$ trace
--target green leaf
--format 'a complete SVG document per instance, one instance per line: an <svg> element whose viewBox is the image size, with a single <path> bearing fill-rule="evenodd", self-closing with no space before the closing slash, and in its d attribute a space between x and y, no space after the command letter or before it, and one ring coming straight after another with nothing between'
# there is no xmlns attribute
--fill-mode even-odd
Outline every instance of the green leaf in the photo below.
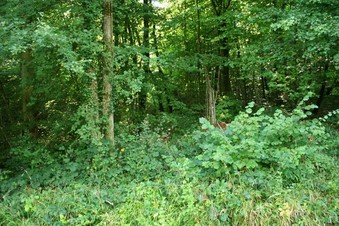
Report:
<svg viewBox="0 0 339 226"><path fill-rule="evenodd" d="M259 109L255 114L255 115L259 116L265 111L265 107L264 109L263 107Z"/></svg>
<svg viewBox="0 0 339 226"><path fill-rule="evenodd" d="M249 108L253 108L255 104L255 102L250 102L248 105Z"/></svg>

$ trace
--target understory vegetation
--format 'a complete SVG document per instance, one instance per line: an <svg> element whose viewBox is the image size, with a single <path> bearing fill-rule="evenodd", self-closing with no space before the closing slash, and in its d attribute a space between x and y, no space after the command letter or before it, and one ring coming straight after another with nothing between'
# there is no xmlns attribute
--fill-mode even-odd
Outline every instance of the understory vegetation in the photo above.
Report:
<svg viewBox="0 0 339 226"><path fill-rule="evenodd" d="M23 147L21 143L11 149L14 155L18 147L23 154L15 157L16 169L1 171L1 190L0 219L1 225L334 225L338 223L339 185L338 153L339 141L336 131L325 126L330 117L318 119L305 120L312 106L300 107L289 113L278 109L271 115L265 114L265 109L261 108L255 111L251 102L244 111L234 118L226 130L214 127L204 118L200 118L201 128L197 126L182 136L171 138L171 131L163 125L150 129L151 121L145 120L142 131L137 135L121 132L114 149L104 144L96 147L88 146L89 140L80 151L70 147L63 147L65 154L54 156L49 155L45 145L30 144ZM164 122L171 119L163 114ZM331 113L334 118L338 111Z"/></svg>

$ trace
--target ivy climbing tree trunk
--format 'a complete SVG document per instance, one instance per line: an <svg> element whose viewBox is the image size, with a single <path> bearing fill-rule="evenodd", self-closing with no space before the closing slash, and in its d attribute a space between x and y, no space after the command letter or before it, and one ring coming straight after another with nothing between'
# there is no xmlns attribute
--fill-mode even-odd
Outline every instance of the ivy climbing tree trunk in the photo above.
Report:
<svg viewBox="0 0 339 226"><path fill-rule="evenodd" d="M104 0L103 5L103 34L104 46L103 67L102 76L103 86L102 111L104 119L104 130L105 137L113 146L114 142L114 117L112 107L112 91L111 78L110 80L112 70L113 58L113 21L112 8L112 4L111 0Z"/></svg>

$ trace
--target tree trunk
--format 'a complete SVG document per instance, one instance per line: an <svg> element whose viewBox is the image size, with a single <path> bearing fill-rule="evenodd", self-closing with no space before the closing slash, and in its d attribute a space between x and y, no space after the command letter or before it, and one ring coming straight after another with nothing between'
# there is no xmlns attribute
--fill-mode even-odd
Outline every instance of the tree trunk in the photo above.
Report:
<svg viewBox="0 0 339 226"><path fill-rule="evenodd" d="M144 25L143 30L143 45L145 48L149 48L150 44L150 14L151 0L143 0L144 13L143 20ZM149 67L149 59L150 55L149 51L146 51L145 54L146 58L147 57L144 64L145 70L147 72L149 72L150 68Z"/></svg>
<svg viewBox="0 0 339 226"><path fill-rule="evenodd" d="M231 67L222 65L223 66L219 66L220 74L219 84L220 90L220 95L232 95L232 91L230 75L230 68ZM214 11L215 15L219 17L223 17L223 15L230 6L231 2L231 0L211 0L211 4ZM220 47L219 52L220 56L226 59L229 59L230 51L229 45L227 37L224 37L220 42ZM225 19L223 18L222 18L220 19L224 21L219 25L218 34L220 36L222 36L224 31L225 27L227 27L227 23Z"/></svg>
<svg viewBox="0 0 339 226"><path fill-rule="evenodd" d="M220 95L231 95L232 93L231 81L230 76L230 67L228 66L220 66L221 68L220 72L221 72L219 83L220 91ZM227 40L228 39L224 38L221 43L221 46L220 55L226 59L229 59L229 49L228 45Z"/></svg>
<svg viewBox="0 0 339 226"><path fill-rule="evenodd" d="M146 83L148 75L151 73L150 68L150 64L149 60L150 58L150 54L148 49L150 45L150 14L151 0L143 0L143 14L144 12L143 21L143 47L147 50L144 54L144 59L142 62L142 64L145 75L144 83L139 94L138 103L139 101L139 108L143 113L146 109L147 95Z"/></svg>
<svg viewBox="0 0 339 226"><path fill-rule="evenodd" d="M112 109L112 87L110 79L112 69L113 59L113 21L112 8L112 4L110 0L104 0L103 5L103 29L104 37L103 37L105 49L103 59L103 73L102 71L103 88L102 111L105 123L104 124L105 127L104 130L105 137L113 146L114 142L114 117Z"/></svg>
<svg viewBox="0 0 339 226"><path fill-rule="evenodd" d="M216 93L213 87L213 85L211 80L211 76L207 71L206 74L206 96L207 114L206 112L207 118L212 125L214 125L217 123L216 116Z"/></svg>
<svg viewBox="0 0 339 226"><path fill-rule="evenodd" d="M33 88L32 83L34 71L32 63L32 57L31 50L26 50L26 51L22 53L21 73L22 79L22 110L23 120L24 124L28 125L28 128L31 133L31 135L35 136L35 130L32 125L33 118L33 114L31 110L28 106L31 98Z"/></svg>
<svg viewBox="0 0 339 226"><path fill-rule="evenodd" d="M99 115L100 104L98 94L98 86L97 81L94 77L91 82L91 88L90 86L91 92L91 96L89 108L93 108L88 111L90 115L89 115L91 122L93 122L92 139L96 141L97 142L101 142L102 136L101 138L101 133L99 123L98 123L100 120L100 113Z"/></svg>

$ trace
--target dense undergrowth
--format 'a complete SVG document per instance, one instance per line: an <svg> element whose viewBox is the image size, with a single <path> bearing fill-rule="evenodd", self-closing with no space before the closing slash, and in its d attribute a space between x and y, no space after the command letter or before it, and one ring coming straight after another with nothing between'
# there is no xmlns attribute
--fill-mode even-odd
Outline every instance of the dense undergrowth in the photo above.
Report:
<svg viewBox="0 0 339 226"><path fill-rule="evenodd" d="M339 223L338 213L339 201L338 157L339 141L337 131L329 127L325 122L337 115L336 111L321 119L308 119L309 111L313 107L299 107L290 113L277 109L273 115L266 114L264 108L254 111L251 103L244 112L239 114L225 130L213 127L204 119L200 119L201 129L197 129L180 136L173 136L173 121L169 128L164 125L168 117L161 126L154 128L151 122L145 121L141 132L137 134L121 131L113 150L104 144L95 145L88 141L81 141L76 145L60 146L59 151L51 155L46 146L30 143L28 139L14 146L11 151L13 157L7 169L0 171L1 192L0 215L0 225L335 225Z"/></svg>

